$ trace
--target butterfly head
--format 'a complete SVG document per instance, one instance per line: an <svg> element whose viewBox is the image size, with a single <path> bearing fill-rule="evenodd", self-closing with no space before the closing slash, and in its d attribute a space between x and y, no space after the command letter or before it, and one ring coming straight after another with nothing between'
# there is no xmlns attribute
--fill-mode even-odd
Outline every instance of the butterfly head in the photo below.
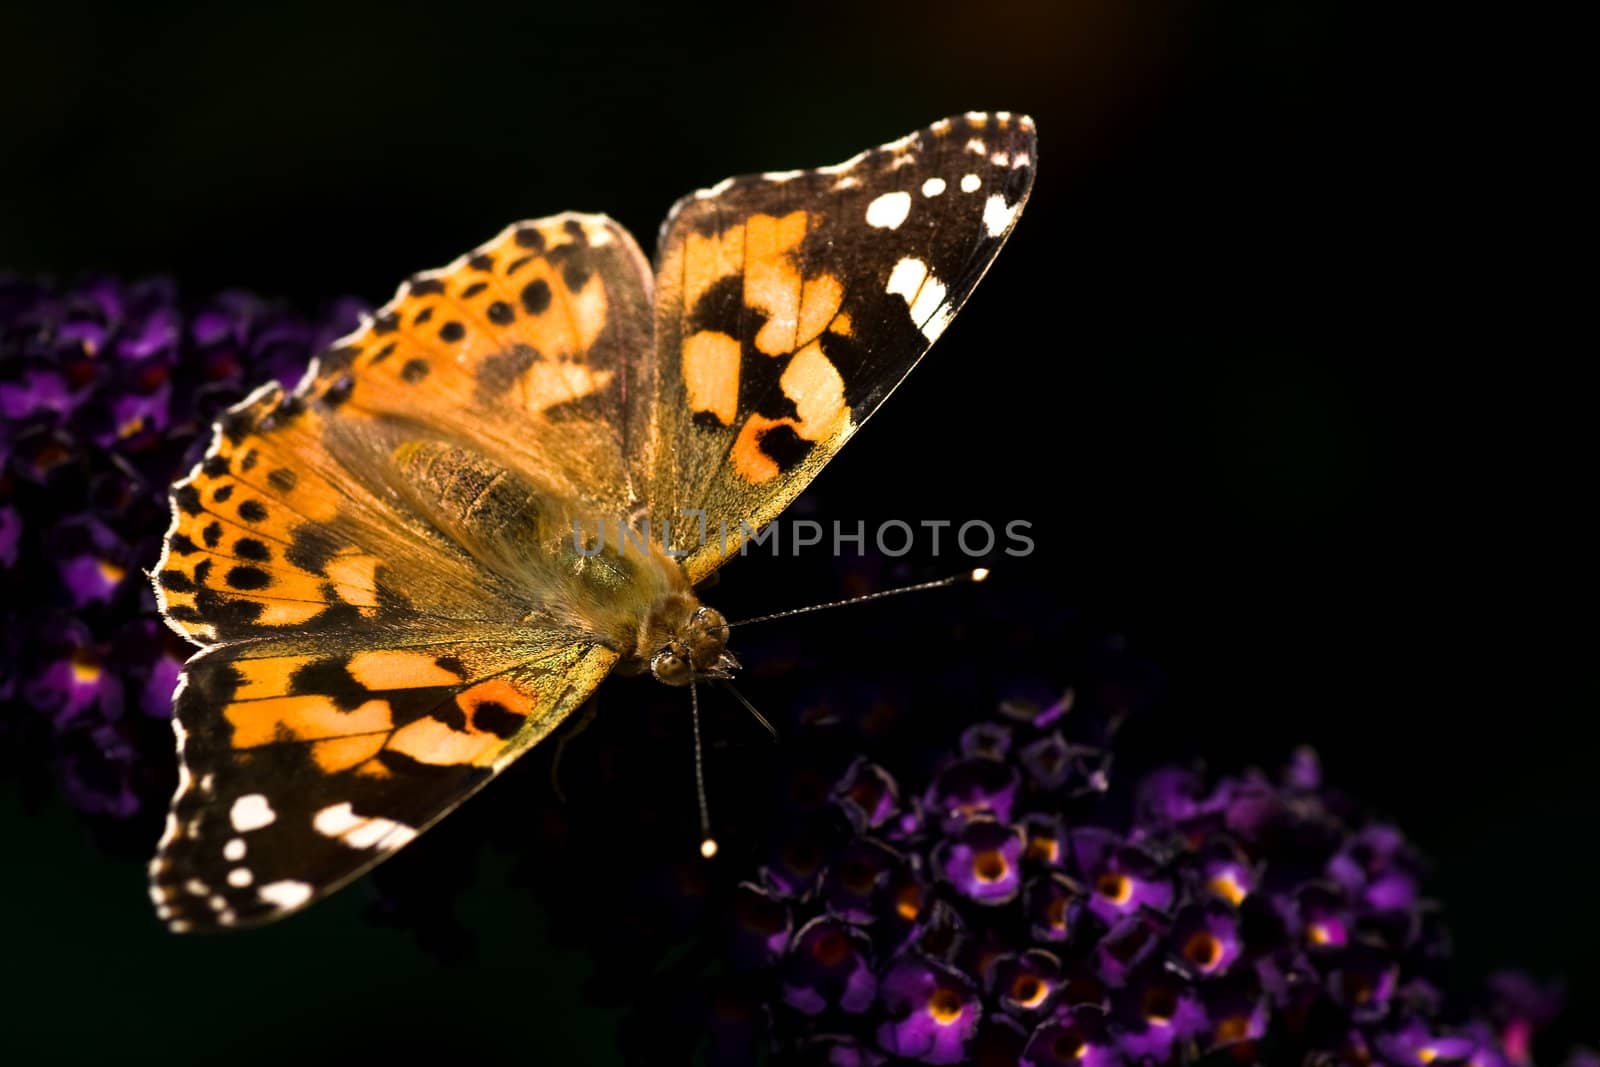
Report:
<svg viewBox="0 0 1600 1067"><path fill-rule="evenodd" d="M685 686L698 679L728 679L740 664L726 649L730 629L725 617L715 609L700 604L692 594L672 593L655 603L641 628L640 655L646 658L652 675L666 685Z"/></svg>

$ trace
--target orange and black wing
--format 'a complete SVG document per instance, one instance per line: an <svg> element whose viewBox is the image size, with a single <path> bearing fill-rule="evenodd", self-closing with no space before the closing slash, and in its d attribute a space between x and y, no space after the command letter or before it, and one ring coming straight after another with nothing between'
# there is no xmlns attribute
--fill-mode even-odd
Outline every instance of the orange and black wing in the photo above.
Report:
<svg viewBox="0 0 1600 1067"><path fill-rule="evenodd" d="M470 635L375 624L346 634L272 638L221 646L200 653L186 665L175 701L181 763L180 782L149 877L158 915L176 932L202 931L272 921L345 884L403 846L487 782L499 769L550 732L607 674L616 656L576 634L516 628L480 628Z"/></svg>
<svg viewBox="0 0 1600 1067"><path fill-rule="evenodd" d="M663 228L658 252L656 302L658 440L648 478L650 514L670 519L691 580L704 577L740 544L739 529L756 530L775 517L799 493L922 357L975 287L1010 233L1030 193L1036 158L1034 125L1028 117L997 111L949 118L832 167L731 179L679 201ZM703 510L712 529L724 522L731 536L700 543L697 525L676 518L685 510Z"/></svg>
<svg viewBox="0 0 1600 1067"><path fill-rule="evenodd" d="M631 382L648 358L650 277L631 237L603 217L568 215L518 225L444 269L416 276L364 327L321 356L295 390L264 386L221 419L205 459L173 492L173 520L153 580L168 624L204 648L188 663L176 703L182 778L151 876L158 910L176 929L200 929L275 917L346 881L431 824L579 704L615 662L615 639L575 618L573 515L622 513L642 497L630 478L629 454L643 445L629 423Z"/></svg>

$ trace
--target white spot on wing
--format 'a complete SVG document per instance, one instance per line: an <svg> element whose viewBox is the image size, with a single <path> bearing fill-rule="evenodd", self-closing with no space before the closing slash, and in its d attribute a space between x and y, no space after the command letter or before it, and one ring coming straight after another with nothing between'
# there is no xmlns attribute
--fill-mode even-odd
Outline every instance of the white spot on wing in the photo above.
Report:
<svg viewBox="0 0 1600 1067"><path fill-rule="evenodd" d="M965 151L982 156L988 154L987 146L980 138L972 138L965 144Z"/></svg>
<svg viewBox="0 0 1600 1067"><path fill-rule="evenodd" d="M381 845L389 849L399 848L416 837L416 831L411 827L386 818L360 816L355 814L349 801L323 808L313 818L313 828L325 836L341 840L343 844L353 848L366 849Z"/></svg>
<svg viewBox="0 0 1600 1067"><path fill-rule="evenodd" d="M927 265L920 260L908 257L898 261L892 270L885 293L901 296L907 302L910 316L931 343L942 333L950 318L948 310L943 307L948 288L929 271Z"/></svg>
<svg viewBox="0 0 1600 1067"><path fill-rule="evenodd" d="M845 176L836 181L832 187L835 190L841 190L851 188L860 185L860 179L854 176Z"/></svg>
<svg viewBox="0 0 1600 1067"><path fill-rule="evenodd" d="M354 814L351 803L344 802L322 808L313 817L313 827L319 833L328 837L339 837L361 824L364 820Z"/></svg>
<svg viewBox="0 0 1600 1067"><path fill-rule="evenodd" d="M289 910L300 906L310 899L313 893L312 886L308 883L291 880L283 880L258 887L257 894L262 901L283 910Z"/></svg>
<svg viewBox="0 0 1600 1067"><path fill-rule="evenodd" d="M1028 152L1018 152L1012 157L1011 164L1012 169L1019 169L1028 165L1032 161Z"/></svg>
<svg viewBox="0 0 1600 1067"><path fill-rule="evenodd" d="M368 820L360 827L343 836L344 843L352 847L364 849L380 845L388 849L399 848L417 836L412 828L388 819L374 817Z"/></svg>
<svg viewBox="0 0 1600 1067"><path fill-rule="evenodd" d="M926 180L923 184L921 188L922 195L926 197L934 197L942 194L946 188L946 181L942 178L934 177Z"/></svg>
<svg viewBox="0 0 1600 1067"><path fill-rule="evenodd" d="M185 888L188 893L195 896L206 896L210 891L208 886L202 881L198 879L190 879L185 882Z"/></svg>
<svg viewBox="0 0 1600 1067"><path fill-rule="evenodd" d="M963 114L969 122L978 125L986 124L988 117L987 113L979 111L970 111Z"/></svg>
<svg viewBox="0 0 1600 1067"><path fill-rule="evenodd" d="M883 194L874 199L867 208L866 220L872 227L892 229L898 228L905 220L910 210L911 196L902 190Z"/></svg>
<svg viewBox="0 0 1600 1067"><path fill-rule="evenodd" d="M776 171L764 172L761 176L764 180L780 183L789 181L805 173L801 170L788 170L786 171Z"/></svg>
<svg viewBox="0 0 1600 1067"><path fill-rule="evenodd" d="M1000 167L1008 166L1010 158L1008 152L1000 151L991 155L990 160L993 165Z"/></svg>
<svg viewBox="0 0 1600 1067"><path fill-rule="evenodd" d="M224 858L232 862L236 862L244 858L247 850L243 838L234 838L226 842L223 849Z"/></svg>
<svg viewBox="0 0 1600 1067"><path fill-rule="evenodd" d="M241 834L270 825L275 821L276 815L264 795L256 793L239 797L232 806L230 812L230 820L235 830Z"/></svg>
<svg viewBox="0 0 1600 1067"><path fill-rule="evenodd" d="M253 873L246 867L235 867L228 872L227 879L229 885L239 889L249 886L253 880Z"/></svg>
<svg viewBox="0 0 1600 1067"><path fill-rule="evenodd" d="M959 184L961 191L965 193L975 192L981 185L981 179L975 174L966 174L961 180Z"/></svg>
<svg viewBox="0 0 1600 1067"><path fill-rule="evenodd" d="M990 195L986 200L983 215L983 220L987 233L992 237L1001 235L1013 222L1017 213L1017 205L1007 206L1000 195Z"/></svg>

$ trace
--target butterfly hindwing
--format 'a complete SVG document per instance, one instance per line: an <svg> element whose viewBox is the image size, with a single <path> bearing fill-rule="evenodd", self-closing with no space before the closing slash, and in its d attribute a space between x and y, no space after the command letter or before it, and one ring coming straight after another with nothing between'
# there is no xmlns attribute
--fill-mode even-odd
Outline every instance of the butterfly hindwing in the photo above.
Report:
<svg viewBox="0 0 1600 1067"><path fill-rule="evenodd" d="M199 654L187 665L175 703L183 771L166 830L150 872L157 912L178 932L243 925L278 917L347 882L400 848L466 798L579 705L610 669L616 655L571 633L484 626L471 634L431 632L410 625L372 628L334 636L265 639L223 646Z"/></svg>
<svg viewBox="0 0 1600 1067"><path fill-rule="evenodd" d="M1032 120L1001 112L949 118L834 167L733 179L680 200L663 227L658 258L656 313L658 436L671 446L657 451L648 486L651 515L672 518L685 509L704 510L711 524L755 530L778 515L907 374L967 298L1007 238L1031 188L1036 152ZM685 565L692 581L716 568L740 537L700 539L692 524L676 520L676 546L690 552Z"/></svg>

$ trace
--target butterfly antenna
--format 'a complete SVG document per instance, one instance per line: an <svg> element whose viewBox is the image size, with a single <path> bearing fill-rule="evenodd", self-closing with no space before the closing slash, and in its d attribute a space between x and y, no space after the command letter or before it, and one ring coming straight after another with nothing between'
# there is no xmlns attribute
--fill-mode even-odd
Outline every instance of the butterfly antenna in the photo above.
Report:
<svg viewBox="0 0 1600 1067"><path fill-rule="evenodd" d="M723 679L722 684L744 707L756 720L759 724L767 730L775 741L779 739L778 732L773 724L729 681Z"/></svg>
<svg viewBox="0 0 1600 1067"><path fill-rule="evenodd" d="M696 786L702 840L700 850L703 858L710 859L717 854L718 844L711 835L708 806L704 781L703 756L697 684L691 682L690 686Z"/></svg>
<svg viewBox="0 0 1600 1067"><path fill-rule="evenodd" d="M729 627L748 625L835 608L859 604L904 594L943 588L966 582L982 582L990 576L989 568L978 567L971 571L941 579L872 593L837 601L798 608L729 623Z"/></svg>

